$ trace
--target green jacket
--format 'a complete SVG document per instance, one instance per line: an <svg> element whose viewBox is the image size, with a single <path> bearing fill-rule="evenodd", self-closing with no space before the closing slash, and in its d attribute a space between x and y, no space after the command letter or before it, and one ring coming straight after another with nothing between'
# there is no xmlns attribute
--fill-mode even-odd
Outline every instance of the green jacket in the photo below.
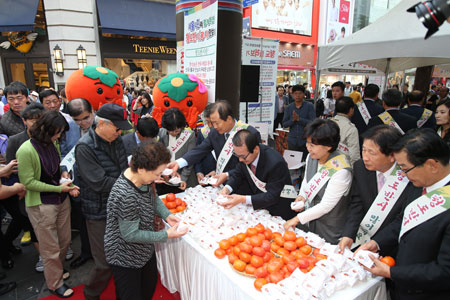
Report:
<svg viewBox="0 0 450 300"><path fill-rule="evenodd" d="M53 192L62 193L62 187L48 184L40 181L41 175L41 166L40 159L37 152L29 140L28 140L19 148L16 155L18 163L18 174L20 182L25 186L27 190L25 198L25 203L27 207L37 206L42 204L40 194L42 192ZM58 146L57 148L59 153Z"/></svg>

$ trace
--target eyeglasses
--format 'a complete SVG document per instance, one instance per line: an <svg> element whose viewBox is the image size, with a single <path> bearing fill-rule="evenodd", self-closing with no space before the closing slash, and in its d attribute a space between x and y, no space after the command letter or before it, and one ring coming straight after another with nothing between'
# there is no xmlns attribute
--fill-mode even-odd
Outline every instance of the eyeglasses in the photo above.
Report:
<svg viewBox="0 0 450 300"><path fill-rule="evenodd" d="M419 166L417 165L414 166L406 170L401 169L401 170L405 175L409 172L413 170L415 168Z"/></svg>
<svg viewBox="0 0 450 300"><path fill-rule="evenodd" d="M234 156L241 159L246 160L249 155L250 155L250 152L246 155L245 156L241 155L237 155L233 150L233 154L232 152L233 156Z"/></svg>

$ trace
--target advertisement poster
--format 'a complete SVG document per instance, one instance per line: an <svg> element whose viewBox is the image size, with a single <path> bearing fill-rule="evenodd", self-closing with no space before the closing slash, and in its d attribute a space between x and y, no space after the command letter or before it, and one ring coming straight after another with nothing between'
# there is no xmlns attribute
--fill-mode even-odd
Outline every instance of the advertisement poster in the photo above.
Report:
<svg viewBox="0 0 450 300"><path fill-rule="evenodd" d="M178 41L177 44L177 55L176 59L177 65L177 72L185 73L184 72L184 41Z"/></svg>
<svg viewBox="0 0 450 300"><path fill-rule="evenodd" d="M304 35L311 36L312 15L313 1L295 0L258 0L260 1L252 6L252 27L255 28L265 29Z"/></svg>
<svg viewBox="0 0 450 300"><path fill-rule="evenodd" d="M259 82L260 90L260 103L248 103L248 120L250 123L259 122L264 122L268 124L268 128L272 129L274 118L274 107L276 88L276 82L278 58L279 41L275 40L249 37L243 37L242 54L242 65L260 65L260 78ZM246 107L246 103L240 103L240 119L245 121Z"/></svg>
<svg viewBox="0 0 450 300"><path fill-rule="evenodd" d="M327 0L328 3L327 16L326 39L325 44L329 44L344 38L352 33L353 23L353 10L354 0Z"/></svg>
<svg viewBox="0 0 450 300"><path fill-rule="evenodd" d="M209 0L193 8L185 13L184 24L184 30L185 34L184 39L184 72L190 74L194 74L202 80L208 89L208 102L215 102L216 70L216 57L218 10L218 4L217 0Z"/></svg>

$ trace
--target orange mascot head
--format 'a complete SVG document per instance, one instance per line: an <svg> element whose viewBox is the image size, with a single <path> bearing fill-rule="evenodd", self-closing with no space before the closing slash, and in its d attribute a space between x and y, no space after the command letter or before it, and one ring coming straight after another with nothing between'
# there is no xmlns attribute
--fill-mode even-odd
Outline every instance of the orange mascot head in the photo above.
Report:
<svg viewBox="0 0 450 300"><path fill-rule="evenodd" d="M87 66L84 68L76 71L70 75L66 83L66 95L69 101L76 98L83 98L89 101L94 110L98 110L103 104L110 103L114 103L123 106L123 90L116 73L104 67Z"/></svg>
<svg viewBox="0 0 450 300"><path fill-rule="evenodd" d="M161 78L156 84L153 90L153 97L154 107L152 115L153 117L158 123L160 126L162 116L167 109L177 107L185 116L189 127L194 128L196 125L198 115L203 111L207 104L208 100L208 92L206 87L202 81L196 76L192 74L178 73L174 73Z"/></svg>

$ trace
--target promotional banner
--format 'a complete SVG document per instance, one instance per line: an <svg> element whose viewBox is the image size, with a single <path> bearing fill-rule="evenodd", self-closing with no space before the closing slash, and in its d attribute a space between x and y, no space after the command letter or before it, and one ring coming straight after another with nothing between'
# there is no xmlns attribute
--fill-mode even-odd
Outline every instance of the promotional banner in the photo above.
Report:
<svg viewBox="0 0 450 300"><path fill-rule="evenodd" d="M278 56L279 40L263 39L261 38L243 37L242 54L242 65L256 65L260 66L260 75L259 86L260 88L259 103L248 103L248 122L264 122L268 124L268 128L272 128L274 119L274 107L276 88L276 83ZM246 107L246 103L240 103L240 119L245 121Z"/></svg>
<svg viewBox="0 0 450 300"><path fill-rule="evenodd" d="M311 36L312 10L313 1L287 0L259 0L259 4L253 4L252 9L252 27L257 28L292 33Z"/></svg>
<svg viewBox="0 0 450 300"><path fill-rule="evenodd" d="M216 59L218 8L218 4L217 0L209 0L193 8L185 13L184 24L185 28L184 45L184 71L189 74L194 74L202 80L208 89L208 102L215 102L216 72Z"/></svg>
<svg viewBox="0 0 450 300"><path fill-rule="evenodd" d="M352 33L353 23L353 14L354 0L328 0L327 18L326 35L326 39L325 44L333 43L333 42L344 38Z"/></svg>
<svg viewBox="0 0 450 300"><path fill-rule="evenodd" d="M177 65L177 72L185 73L184 72L184 54L185 56L184 49L184 41L178 41L177 44L177 55L176 59Z"/></svg>

